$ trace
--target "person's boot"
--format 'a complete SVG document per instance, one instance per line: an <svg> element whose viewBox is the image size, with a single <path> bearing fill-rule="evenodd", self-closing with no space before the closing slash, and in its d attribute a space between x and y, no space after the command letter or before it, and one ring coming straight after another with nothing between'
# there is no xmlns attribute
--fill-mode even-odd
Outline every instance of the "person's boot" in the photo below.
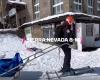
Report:
<svg viewBox="0 0 100 80"><path fill-rule="evenodd" d="M62 69L57 72L60 73L64 72L64 69Z"/></svg>
<svg viewBox="0 0 100 80"><path fill-rule="evenodd" d="M62 71L61 77L62 75L62 77L75 75L74 69L70 68L72 69L69 69Z"/></svg>
<svg viewBox="0 0 100 80"><path fill-rule="evenodd" d="M62 73L70 70L70 68L63 68L59 71L58 72L58 73Z"/></svg>

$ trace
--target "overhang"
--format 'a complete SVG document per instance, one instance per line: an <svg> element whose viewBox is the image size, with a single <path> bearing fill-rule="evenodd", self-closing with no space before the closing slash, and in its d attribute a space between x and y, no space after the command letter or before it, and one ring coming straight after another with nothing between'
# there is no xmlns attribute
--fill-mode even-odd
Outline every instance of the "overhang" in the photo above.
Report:
<svg viewBox="0 0 100 80"><path fill-rule="evenodd" d="M25 2L15 1L8 1L7 4L6 8L8 9L15 8L18 10L20 10L25 9L26 3Z"/></svg>
<svg viewBox="0 0 100 80"><path fill-rule="evenodd" d="M18 28L12 28L10 29L0 29L0 34L10 33L15 34L18 30Z"/></svg>
<svg viewBox="0 0 100 80"><path fill-rule="evenodd" d="M69 12L65 12L67 13L64 13L56 15L50 16L37 20L25 23L20 26L24 28L26 27L30 27L29 26L33 25L37 24L35 25L40 25L54 23L59 22L66 19L67 15L68 17L69 15L74 16L76 24L77 23L96 23L100 24L100 17L98 16L90 15L83 13Z"/></svg>

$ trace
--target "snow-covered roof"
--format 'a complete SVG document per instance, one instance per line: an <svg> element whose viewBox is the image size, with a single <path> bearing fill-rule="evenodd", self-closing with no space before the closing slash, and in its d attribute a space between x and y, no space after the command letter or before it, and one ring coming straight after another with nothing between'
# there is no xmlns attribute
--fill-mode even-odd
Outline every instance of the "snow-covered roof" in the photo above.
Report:
<svg viewBox="0 0 100 80"><path fill-rule="evenodd" d="M0 29L0 33L6 33L9 32L7 33L11 32L15 32L19 29L17 28L12 28L8 29Z"/></svg>
<svg viewBox="0 0 100 80"><path fill-rule="evenodd" d="M65 13L64 13L56 15L49 16L41 19L29 22L22 24L21 27L31 25L38 24L43 23L41 24L46 23L52 23L56 21L63 20L65 20L66 16L72 15L73 16L74 16L77 21L83 22L84 19L84 23L86 21L90 21L94 20L94 22L99 21L100 21L100 17L99 16L89 15L84 13L72 12L67 12Z"/></svg>
<svg viewBox="0 0 100 80"><path fill-rule="evenodd" d="M26 5L26 3L25 2L17 1L8 1L9 4L17 4Z"/></svg>

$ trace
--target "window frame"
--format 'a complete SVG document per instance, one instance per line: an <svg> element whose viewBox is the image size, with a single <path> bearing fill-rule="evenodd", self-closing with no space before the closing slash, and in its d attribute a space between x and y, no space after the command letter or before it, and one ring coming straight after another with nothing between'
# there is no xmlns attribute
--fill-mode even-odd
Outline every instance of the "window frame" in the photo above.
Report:
<svg viewBox="0 0 100 80"><path fill-rule="evenodd" d="M97 0L97 10L100 11L100 6L99 8L100 3L100 0Z"/></svg>
<svg viewBox="0 0 100 80"><path fill-rule="evenodd" d="M78 1L77 3L75 0L74 0L73 4L74 2L74 11L77 12L82 12L82 0L81 0L81 4L79 0ZM78 9L75 8L75 6L78 6ZM80 11L79 6L81 6L81 10Z"/></svg>
<svg viewBox="0 0 100 80"><path fill-rule="evenodd" d="M46 24L48 25L44 25L41 27L43 30L43 38L54 38L54 24ZM48 36L49 37L45 36L47 30L48 32L47 36L48 34Z"/></svg>
<svg viewBox="0 0 100 80"><path fill-rule="evenodd" d="M88 22L86 25L86 36L89 36L87 37L91 36L90 37L93 36L93 26L94 28L93 23L89 24Z"/></svg>
<svg viewBox="0 0 100 80"><path fill-rule="evenodd" d="M93 0L92 1L92 5L89 5L88 1L89 2L89 0L87 0L88 2L87 3L87 13L93 15ZM89 12L89 10L92 10L92 12Z"/></svg>
<svg viewBox="0 0 100 80"><path fill-rule="evenodd" d="M53 12L54 16L55 15L63 13L63 11L62 7L64 3L62 0L59 1L61 2L55 3L54 4L54 0L53 1L53 6L52 4ZM58 8L59 7L61 8ZM58 9L59 9L59 10L58 11Z"/></svg>
<svg viewBox="0 0 100 80"><path fill-rule="evenodd" d="M36 2L35 4L35 0L34 1L34 11L35 19L40 19L40 0L38 0L37 4Z"/></svg>

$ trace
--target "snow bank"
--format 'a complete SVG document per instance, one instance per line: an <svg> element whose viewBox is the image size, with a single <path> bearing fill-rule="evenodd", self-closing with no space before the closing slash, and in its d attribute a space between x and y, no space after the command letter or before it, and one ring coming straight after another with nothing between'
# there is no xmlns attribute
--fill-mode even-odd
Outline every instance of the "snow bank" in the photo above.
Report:
<svg viewBox="0 0 100 80"><path fill-rule="evenodd" d="M0 29L0 32L4 32L11 31L17 31L19 29L17 28L12 28L14 29L10 28L8 29Z"/></svg>
<svg viewBox="0 0 100 80"><path fill-rule="evenodd" d="M26 71L40 71L44 72L48 71L57 70L61 68L63 61L63 53L61 49L62 54L59 54L58 48L54 50L36 59L29 63L28 66L27 66L23 69ZM44 49L52 45L47 44L45 44L38 42L36 42L32 41L34 42L29 42L26 44L28 48L29 47L36 47L43 50ZM42 51L45 52L56 47L57 46L51 46L53 47L46 49L48 50ZM39 54L41 54L40 52Z"/></svg>
<svg viewBox="0 0 100 80"><path fill-rule="evenodd" d="M38 42L34 42L30 41L32 42L26 41L26 43L24 44L22 44L22 39L21 39L17 36L13 34L0 34L0 53L1 53L0 55L6 54L5 58L10 58L14 57L15 53L18 52L19 52L21 56L23 59L35 53L36 52L28 51L27 48L36 47L40 49L44 49L50 46L49 44L45 44ZM61 66L58 65L62 58L59 58L58 51L58 49L57 49L53 51L48 53L48 54L41 57L31 62L26 66L24 70L31 71L44 71L57 69L61 67ZM55 47L54 45L53 47Z"/></svg>
<svg viewBox="0 0 100 80"><path fill-rule="evenodd" d="M28 52L27 47L36 47L42 49L44 49L48 47L49 46L50 46L49 44L45 44L38 42L31 42L33 41L29 42L28 41L24 44L22 44L22 39L21 39L15 35L11 34L0 34L0 55L6 54L6 58L12 57L14 56L16 52L20 52L21 56L23 59L29 56L30 55L34 54L36 52L29 51ZM27 66L22 70L27 71L43 71L41 72L49 71L58 70L62 67L64 56L63 52L60 48L60 55L59 52L58 48L56 49L55 50L48 53L34 60L27 64ZM100 67L100 49L97 50L92 52L81 52L76 50L72 50L72 57L71 64L73 68L79 68L87 66L96 67ZM55 47L57 46L53 46L52 48L51 46L51 49Z"/></svg>
<svg viewBox="0 0 100 80"><path fill-rule="evenodd" d="M14 54L18 51L25 49L25 47L22 45L22 40L15 35L13 34L0 34L0 53L2 53L2 54L6 54L7 56L6 57L13 57ZM8 53L10 53L8 54ZM14 54L13 53L14 53ZM10 55L9 55L10 54Z"/></svg>
<svg viewBox="0 0 100 80"><path fill-rule="evenodd" d="M100 67L100 62L99 64L100 58L100 49L97 50L92 52L79 52L75 50L72 51L72 66L75 68L77 68L80 67L78 68L86 66L96 67Z"/></svg>

